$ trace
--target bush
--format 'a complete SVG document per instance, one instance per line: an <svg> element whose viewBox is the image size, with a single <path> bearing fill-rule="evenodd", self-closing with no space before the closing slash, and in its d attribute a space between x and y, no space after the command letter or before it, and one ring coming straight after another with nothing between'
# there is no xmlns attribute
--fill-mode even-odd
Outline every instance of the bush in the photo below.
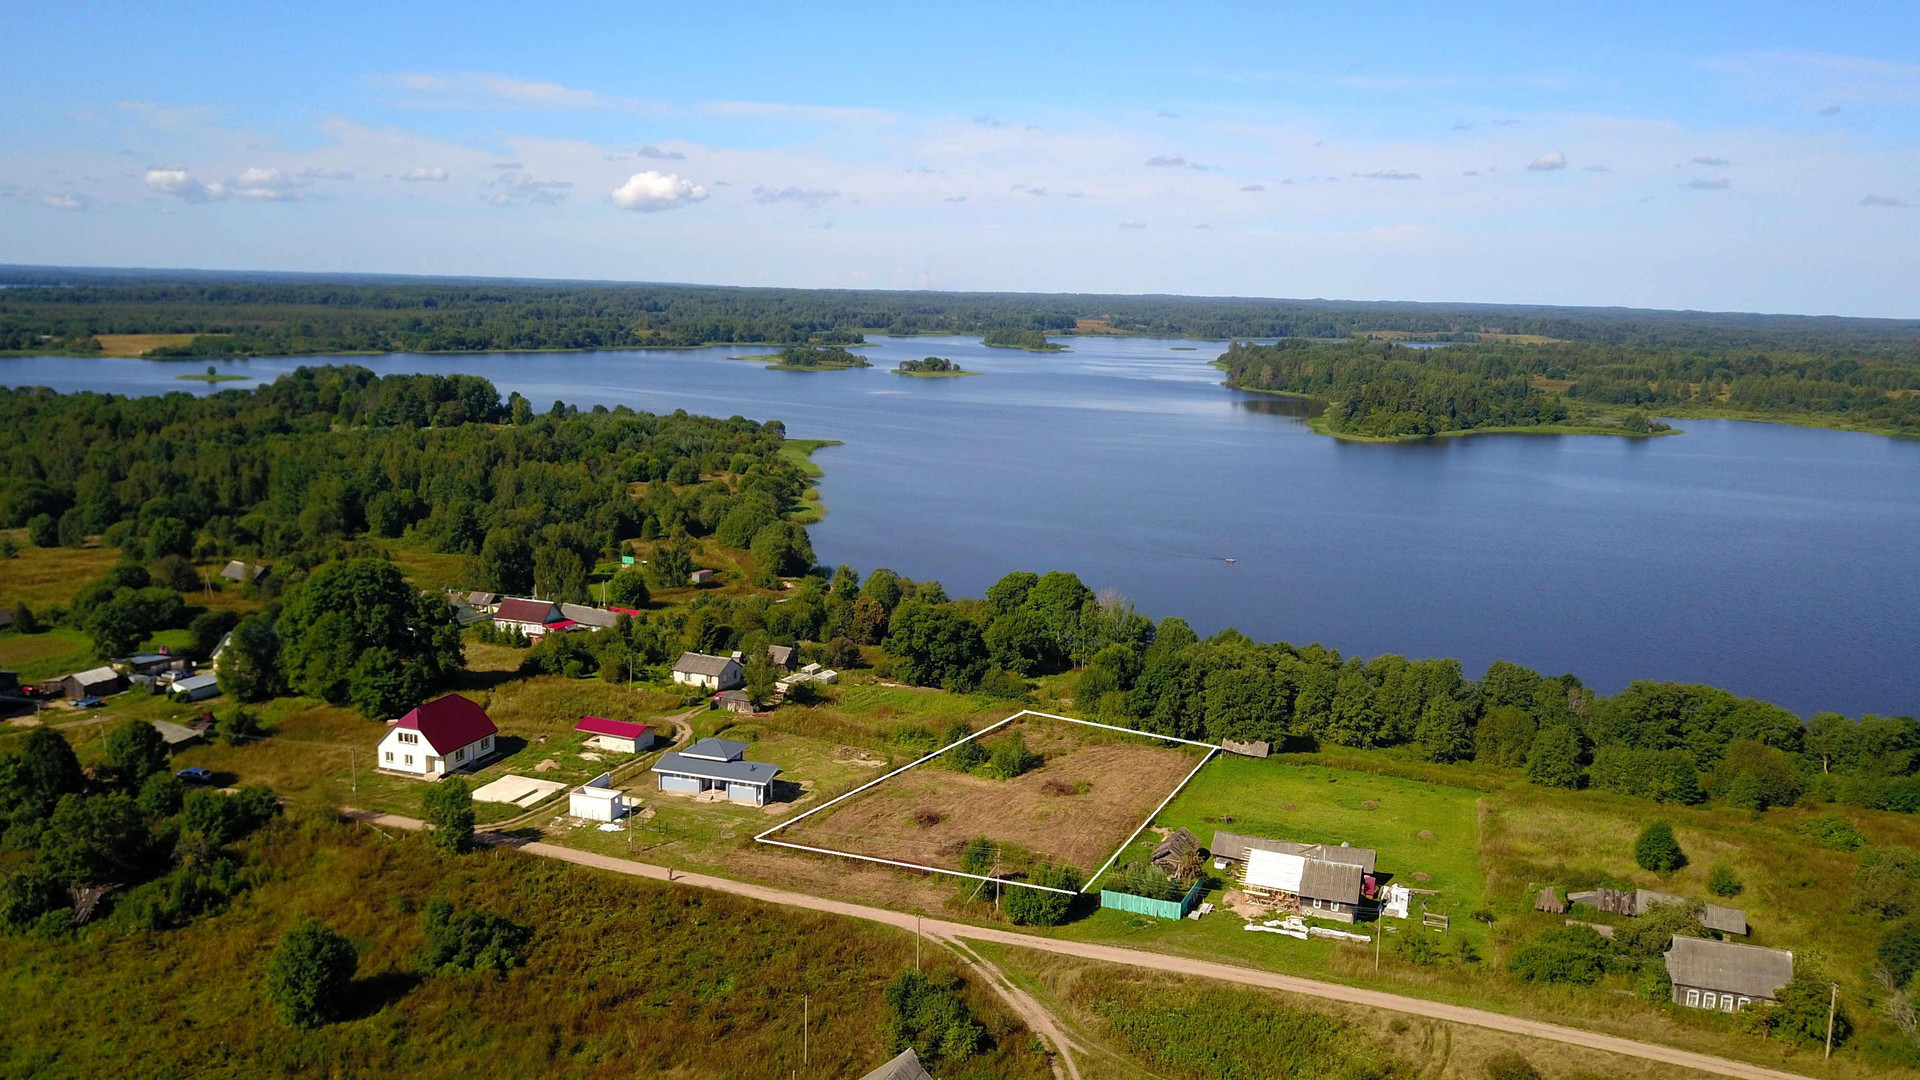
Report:
<svg viewBox="0 0 1920 1080"><path fill-rule="evenodd" d="M1786 1041L1808 1045L1824 1045L1828 1030L1831 984L1802 965L1788 985L1780 990L1775 1006L1762 1012L1761 1020L1771 1035ZM1851 1034L1851 1022L1843 1005L1833 1014L1832 1035L1834 1046L1840 1046Z"/></svg>
<svg viewBox="0 0 1920 1080"><path fill-rule="evenodd" d="M977 836L967 841L962 850L960 860L962 872L977 875L989 875L993 869L997 858L997 850L992 841L983 836Z"/></svg>
<svg viewBox="0 0 1920 1080"><path fill-rule="evenodd" d="M1716 862L1710 869L1707 879L1707 888L1713 895L1723 898L1732 898L1744 890L1744 884L1736 874L1730 865L1724 862Z"/></svg>
<svg viewBox="0 0 1920 1080"><path fill-rule="evenodd" d="M1635 842L1635 860L1642 869L1662 874L1672 873L1686 864L1686 858L1669 824L1663 821L1656 821L1646 827Z"/></svg>
<svg viewBox="0 0 1920 1080"><path fill-rule="evenodd" d="M1119 869L1108 885L1102 886L1111 890L1154 900L1177 901L1185 896L1188 890L1151 863L1129 863Z"/></svg>
<svg viewBox="0 0 1920 1080"><path fill-rule="evenodd" d="M609 603L616 606L638 609L644 608L650 601L650 592L643 571L637 567L625 567L613 575L606 586Z"/></svg>
<svg viewBox="0 0 1920 1080"><path fill-rule="evenodd" d="M1526 1058L1515 1051L1502 1051L1489 1056L1482 1064L1482 1075L1485 1080L1541 1080L1541 1072Z"/></svg>
<svg viewBox="0 0 1920 1080"><path fill-rule="evenodd" d="M961 996L959 980L947 972L928 977L915 970L902 971L888 986L884 995L889 1008L887 1040L895 1052L912 1048L926 1066L957 1064L985 1048L987 1031L973 1016Z"/></svg>
<svg viewBox="0 0 1920 1080"><path fill-rule="evenodd" d="M258 737L263 730L256 716L243 708L236 705L224 716L219 719L217 726L217 732L222 741L229 745L237 745Z"/></svg>
<svg viewBox="0 0 1920 1080"><path fill-rule="evenodd" d="M142 813L151 818L158 819L170 817L179 812L183 804L185 786L176 776L166 772L156 772L148 777L141 787L136 801Z"/></svg>
<svg viewBox="0 0 1920 1080"><path fill-rule="evenodd" d="M1877 946L1877 956L1886 969L1895 989L1905 988L1920 968L1920 922L1908 921L1894 924L1886 930Z"/></svg>
<svg viewBox="0 0 1920 1080"><path fill-rule="evenodd" d="M149 776L166 770L169 762L169 752L165 741L153 725L144 721L130 718L121 721L108 729L105 738L105 751L108 764L118 781L137 791Z"/></svg>
<svg viewBox="0 0 1920 1080"><path fill-rule="evenodd" d="M1858 851L1867 846L1868 839L1851 821L1836 814L1828 814L1799 823L1797 831L1818 846L1848 852Z"/></svg>
<svg viewBox="0 0 1920 1080"><path fill-rule="evenodd" d="M981 680L977 690L980 694L1004 701L1025 702L1031 700L1031 689L1027 681L1012 672L1004 669L992 669Z"/></svg>
<svg viewBox="0 0 1920 1080"><path fill-rule="evenodd" d="M1023 732L1016 730L994 747L989 756L988 766L992 774L999 779L1012 779L1044 764L1044 755L1030 750L1025 743Z"/></svg>
<svg viewBox="0 0 1920 1080"><path fill-rule="evenodd" d="M988 754L976 739L956 745L943 756L942 764L956 771L969 771L987 762ZM967 738L973 733L971 727L964 721L957 720L948 725L942 745L950 745Z"/></svg>
<svg viewBox="0 0 1920 1080"><path fill-rule="evenodd" d="M1593 985L1603 976L1607 941L1589 926L1550 927L1523 942L1509 960L1508 969L1524 982L1558 983Z"/></svg>
<svg viewBox="0 0 1920 1080"><path fill-rule="evenodd" d="M427 905L423 919L423 928L427 943L420 962L421 969L428 973L446 970L492 971L499 975L524 964L526 948L531 936L531 929L484 910L455 911L451 902L438 898Z"/></svg>
<svg viewBox="0 0 1920 1080"><path fill-rule="evenodd" d="M428 840L433 847L445 853L456 854L466 851L471 846L475 819L469 781L460 777L448 777L428 787L422 801L424 818L429 827Z"/></svg>
<svg viewBox="0 0 1920 1080"><path fill-rule="evenodd" d="M1690 804L1701 802L1705 797L1692 756L1681 750L1655 750L1615 745L1601 746L1595 752L1589 776L1595 787L1663 802Z"/></svg>
<svg viewBox="0 0 1920 1080"><path fill-rule="evenodd" d="M68 897L55 879L35 868L15 869L0 878L0 929L18 932L29 930L44 914L68 903Z"/></svg>
<svg viewBox="0 0 1920 1080"><path fill-rule="evenodd" d="M1074 897L1081 885L1077 872L1069 866L1042 863L1028 876L1032 884L1069 891L1065 893L1015 886L1004 895L1003 908L1014 925L1053 926L1064 922L1070 912Z"/></svg>
<svg viewBox="0 0 1920 1080"><path fill-rule="evenodd" d="M1920 887L1920 854L1904 847L1892 846L1872 849L1862 855L1854 873L1852 910L1858 913L1874 915L1890 919L1903 917L1912 909L1911 895Z"/></svg>
<svg viewBox="0 0 1920 1080"><path fill-rule="evenodd" d="M266 993L289 1025L311 1028L343 1016L357 960L355 946L312 917L285 932L268 965Z"/></svg>

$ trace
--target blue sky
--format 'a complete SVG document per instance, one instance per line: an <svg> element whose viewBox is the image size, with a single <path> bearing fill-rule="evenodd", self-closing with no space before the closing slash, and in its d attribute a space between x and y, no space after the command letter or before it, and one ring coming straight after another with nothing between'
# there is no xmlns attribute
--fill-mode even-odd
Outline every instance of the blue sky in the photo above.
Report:
<svg viewBox="0 0 1920 1080"><path fill-rule="evenodd" d="M418 9L399 4L30 4L3 0L8 75L0 84L0 262L542 276L794 286L1140 292L1594 304L1920 317L1920 5L1626 4L1587 14L1536 4L1433 6L1226 4L721 5L507 4Z"/></svg>

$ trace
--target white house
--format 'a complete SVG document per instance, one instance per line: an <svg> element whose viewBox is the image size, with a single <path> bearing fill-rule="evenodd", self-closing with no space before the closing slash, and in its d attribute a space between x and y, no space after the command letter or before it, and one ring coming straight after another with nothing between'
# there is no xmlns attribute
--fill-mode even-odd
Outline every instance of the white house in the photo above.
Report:
<svg viewBox="0 0 1920 1080"><path fill-rule="evenodd" d="M646 724L611 720L592 716L584 716L576 725L575 730L589 735L585 743L598 749L627 754L637 753L650 749L654 741L654 731Z"/></svg>
<svg viewBox="0 0 1920 1080"><path fill-rule="evenodd" d="M684 652L674 667L672 677L676 684L687 685L710 691L722 691L744 686L743 672L739 662L731 658L693 652Z"/></svg>
<svg viewBox="0 0 1920 1080"><path fill-rule="evenodd" d="M569 793L569 815L586 820L612 822L624 816L631 808L628 804L625 792L613 787L609 773L604 772Z"/></svg>
<svg viewBox="0 0 1920 1080"><path fill-rule="evenodd" d="M665 753L651 769L657 775L659 790L694 795L722 791L729 800L761 807L767 803L771 784L780 771L776 765L742 760L747 743L710 737L701 739L684 752Z"/></svg>
<svg viewBox="0 0 1920 1080"><path fill-rule="evenodd" d="M493 623L501 629L516 628L528 637L539 638L547 632L549 624L563 621L565 617L556 603L520 598L506 598L500 600L493 613Z"/></svg>
<svg viewBox="0 0 1920 1080"><path fill-rule="evenodd" d="M435 777L473 767L496 750L497 728L481 707L460 695L449 695L415 708L393 724L378 748L376 762L382 770L423 777Z"/></svg>

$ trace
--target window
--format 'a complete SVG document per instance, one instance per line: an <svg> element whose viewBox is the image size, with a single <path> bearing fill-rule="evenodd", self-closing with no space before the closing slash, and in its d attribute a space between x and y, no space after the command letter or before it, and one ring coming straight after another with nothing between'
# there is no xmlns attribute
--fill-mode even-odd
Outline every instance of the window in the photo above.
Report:
<svg viewBox="0 0 1920 1080"><path fill-rule="evenodd" d="M389 762L393 761L395 754L391 751L387 751L385 754L385 760Z"/></svg>
<svg viewBox="0 0 1920 1080"><path fill-rule="evenodd" d="M1738 1008L1746 1008L1751 1002L1752 999L1746 996L1741 996L1738 1000Z"/></svg>
<svg viewBox="0 0 1920 1080"><path fill-rule="evenodd" d="M409 766L414 765L414 756L410 754L405 756L405 764Z"/></svg>
<svg viewBox="0 0 1920 1080"><path fill-rule="evenodd" d="M1708 1010L1712 1010L1716 1009L1718 1003L1717 996L1714 992L1706 992L1703 996L1702 1007Z"/></svg>
<svg viewBox="0 0 1920 1080"><path fill-rule="evenodd" d="M1735 996L1730 994L1723 994L1721 998L1721 1011L1726 1012L1734 1012L1736 1007Z"/></svg>
<svg viewBox="0 0 1920 1080"><path fill-rule="evenodd" d="M417 744L419 741L418 733L400 732L398 738L400 742L410 744Z"/></svg>
<svg viewBox="0 0 1920 1080"><path fill-rule="evenodd" d="M1700 991L1696 989L1688 989L1686 992L1686 999L1685 1004L1689 1007L1699 1007L1700 1003Z"/></svg>
<svg viewBox="0 0 1920 1080"><path fill-rule="evenodd" d="M463 760L465 753L464 749L456 749L452 756L452 760L457 762Z"/></svg>

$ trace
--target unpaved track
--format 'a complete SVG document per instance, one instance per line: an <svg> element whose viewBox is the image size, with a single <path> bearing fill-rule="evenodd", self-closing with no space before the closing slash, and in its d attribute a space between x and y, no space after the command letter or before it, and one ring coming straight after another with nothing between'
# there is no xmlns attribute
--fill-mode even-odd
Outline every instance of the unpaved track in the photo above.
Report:
<svg viewBox="0 0 1920 1080"><path fill-rule="evenodd" d="M1804 1080L1806 1076L1740 1061L1482 1010L1215 962L1096 943L1063 940L928 918L745 882L699 874L537 842L520 842L504 837L483 837L487 842L513 846L522 851L585 866L738 895L770 903L872 921L943 940L962 939L984 941L1137 968L1224 981L1468 1025L1747 1080ZM348 809L342 811L349 817L392 828L419 829L423 824L415 819Z"/></svg>

